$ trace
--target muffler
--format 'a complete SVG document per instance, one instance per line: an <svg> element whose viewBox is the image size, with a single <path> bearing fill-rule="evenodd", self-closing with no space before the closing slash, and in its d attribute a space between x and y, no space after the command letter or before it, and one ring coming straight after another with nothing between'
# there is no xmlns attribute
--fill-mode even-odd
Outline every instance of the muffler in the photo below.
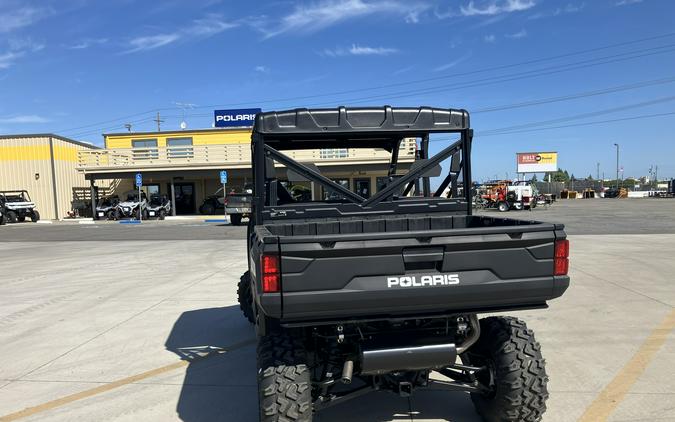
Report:
<svg viewBox="0 0 675 422"><path fill-rule="evenodd" d="M398 371L412 371L437 368L448 366L454 364L457 356L457 351L454 343L410 347L364 350L361 353L361 369L360 373L364 375L378 375Z"/></svg>

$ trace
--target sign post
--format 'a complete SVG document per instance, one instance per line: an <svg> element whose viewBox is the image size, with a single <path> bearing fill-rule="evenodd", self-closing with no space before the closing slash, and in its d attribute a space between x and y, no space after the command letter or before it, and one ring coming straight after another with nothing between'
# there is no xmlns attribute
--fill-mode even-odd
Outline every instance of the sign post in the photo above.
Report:
<svg viewBox="0 0 675 422"><path fill-rule="evenodd" d="M142 216L141 203L142 203L141 198L142 176L142 173L136 173L135 178L135 184L138 189L138 204L139 202L138 209L138 218L139 222L142 218Z"/></svg>
<svg viewBox="0 0 675 422"><path fill-rule="evenodd" d="M227 193L226 189L227 179L227 172L226 170L222 170L221 172L220 170L220 179L221 183L223 186L223 196L224 214L225 218L226 216L225 208L226 206L226 202L227 198L226 197Z"/></svg>

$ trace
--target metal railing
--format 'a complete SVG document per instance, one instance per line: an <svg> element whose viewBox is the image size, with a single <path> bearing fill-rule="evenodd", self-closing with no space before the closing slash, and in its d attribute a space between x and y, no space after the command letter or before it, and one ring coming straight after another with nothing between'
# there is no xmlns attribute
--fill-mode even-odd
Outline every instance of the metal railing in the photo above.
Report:
<svg viewBox="0 0 675 422"><path fill-rule="evenodd" d="M208 166L221 167L225 165L236 167L249 167L251 162L251 153L250 144L220 144L216 145L203 145L145 148L120 148L101 150L84 150L78 152L78 168L82 170L138 168L143 167L159 167L180 165L190 167ZM287 155L297 161L303 162L326 163L386 162L390 160L391 154L385 150L372 148L364 149L327 149L284 151ZM415 139L406 139L401 145L399 153L399 161L409 162L415 159Z"/></svg>

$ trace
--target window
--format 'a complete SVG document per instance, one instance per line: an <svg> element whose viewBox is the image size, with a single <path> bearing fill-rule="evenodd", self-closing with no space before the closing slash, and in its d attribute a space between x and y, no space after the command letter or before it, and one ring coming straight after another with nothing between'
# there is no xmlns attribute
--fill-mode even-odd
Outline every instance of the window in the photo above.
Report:
<svg viewBox="0 0 675 422"><path fill-rule="evenodd" d="M133 158L137 160L154 159L158 159L157 139L132 139L133 154Z"/></svg>
<svg viewBox="0 0 675 422"><path fill-rule="evenodd" d="M331 159L348 158L349 154L347 148L336 148L332 149L323 149L319 150L321 159Z"/></svg>
<svg viewBox="0 0 675 422"><path fill-rule="evenodd" d="M194 151L192 147L193 141L191 137L181 137L179 138L167 138L167 156L169 159L182 158L192 158L194 155Z"/></svg>

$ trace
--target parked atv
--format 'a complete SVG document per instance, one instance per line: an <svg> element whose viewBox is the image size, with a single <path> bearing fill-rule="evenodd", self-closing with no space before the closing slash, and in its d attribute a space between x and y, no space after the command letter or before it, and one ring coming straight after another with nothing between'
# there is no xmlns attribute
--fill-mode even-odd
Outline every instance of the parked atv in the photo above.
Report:
<svg viewBox="0 0 675 422"><path fill-rule="evenodd" d="M24 222L27 216L33 222L37 222L40 218L39 212L35 208L35 204L31 200L27 191L23 190L19 190L15 191L0 191L0 208L4 209L3 213L8 223Z"/></svg>
<svg viewBox="0 0 675 422"><path fill-rule="evenodd" d="M208 196L200 206L199 208L199 212L204 215L224 214L225 202L223 195L223 188L221 187L213 194Z"/></svg>
<svg viewBox="0 0 675 422"><path fill-rule="evenodd" d="M148 218L154 218L160 220L164 220L166 216L170 214L171 210L171 203L166 196L162 195L152 195L149 203L147 208Z"/></svg>
<svg viewBox="0 0 675 422"><path fill-rule="evenodd" d="M141 198L139 199L137 190L127 192L122 196L126 197L126 200L117 204L115 208L114 217L117 220L127 218L132 218L140 220L148 218L147 199L145 192L141 192Z"/></svg>
<svg viewBox="0 0 675 422"><path fill-rule="evenodd" d="M97 220L104 219L111 220L115 220L115 214L116 208L119 203L119 197L116 195L109 197L103 197L98 203L97 201L96 212L93 219Z"/></svg>

